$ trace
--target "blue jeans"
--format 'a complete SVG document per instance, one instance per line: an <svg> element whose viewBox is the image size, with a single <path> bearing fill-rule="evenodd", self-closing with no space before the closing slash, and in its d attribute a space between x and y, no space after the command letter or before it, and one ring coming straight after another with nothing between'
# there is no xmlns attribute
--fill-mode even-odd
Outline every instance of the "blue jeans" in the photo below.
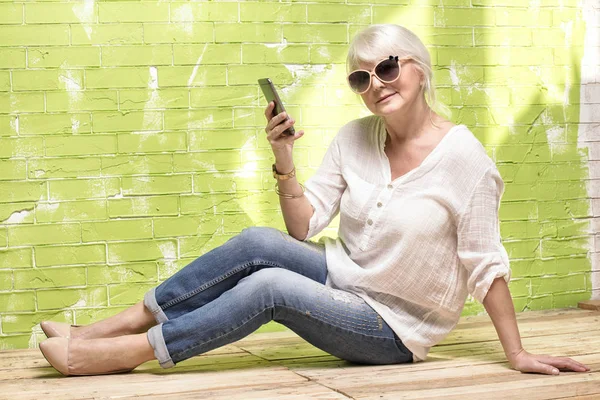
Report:
<svg viewBox="0 0 600 400"><path fill-rule="evenodd" d="M144 304L154 315L158 324L148 331L148 339L161 366L167 368L186 359L241 339L272 319L284 325L315 346L342 359L357 363L372 364L391 364L412 362L412 354L379 315L359 296L325 286L327 274L325 251L321 245L297 240L279 230L270 228L248 228L221 246L201 256L145 295Z"/></svg>

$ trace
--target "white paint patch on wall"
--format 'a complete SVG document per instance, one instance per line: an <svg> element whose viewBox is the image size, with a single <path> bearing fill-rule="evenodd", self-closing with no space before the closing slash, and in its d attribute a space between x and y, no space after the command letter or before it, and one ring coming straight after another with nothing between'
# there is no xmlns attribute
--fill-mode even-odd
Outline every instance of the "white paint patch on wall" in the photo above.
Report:
<svg viewBox="0 0 600 400"><path fill-rule="evenodd" d="M80 22L88 38L91 39L92 25L95 21L95 0L85 0L81 3L76 3L73 7L73 12Z"/></svg>
<svg viewBox="0 0 600 400"><path fill-rule="evenodd" d="M594 244L591 249L592 271L592 299L600 299L600 188L600 44L598 38L600 38L600 0L583 0L582 5L586 28L584 54L581 65L580 120L578 135L579 147L587 147L589 151L589 171L588 194L592 201L592 210L593 214L592 229L594 240Z"/></svg>

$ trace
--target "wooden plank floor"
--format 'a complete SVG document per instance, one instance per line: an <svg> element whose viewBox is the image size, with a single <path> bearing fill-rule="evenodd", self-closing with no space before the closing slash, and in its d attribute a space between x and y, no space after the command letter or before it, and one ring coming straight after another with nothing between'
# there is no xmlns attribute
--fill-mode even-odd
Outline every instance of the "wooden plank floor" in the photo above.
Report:
<svg viewBox="0 0 600 400"><path fill-rule="evenodd" d="M570 356L592 368L588 373L561 372L559 376L522 374L509 368L488 316L465 317L443 343L433 348L427 362L390 366L358 366L337 359L318 350L290 332L256 334L236 343L186 361L169 370L162 370L155 361L144 364L131 373L125 374L89 377L63 377L50 367L37 349L0 351L0 399L24 400L57 399L184 399L416 399L600 399L600 310L562 309L518 314L519 325L525 348L535 353Z"/></svg>

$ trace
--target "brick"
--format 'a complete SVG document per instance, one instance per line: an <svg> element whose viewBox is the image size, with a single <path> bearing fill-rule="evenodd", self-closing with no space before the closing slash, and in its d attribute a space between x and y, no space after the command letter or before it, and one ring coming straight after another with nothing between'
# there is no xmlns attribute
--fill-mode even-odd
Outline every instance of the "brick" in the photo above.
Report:
<svg viewBox="0 0 600 400"><path fill-rule="evenodd" d="M11 226L8 230L8 238L10 246L33 245L53 244L58 242L67 243L77 243L81 241L81 226L77 223L65 223L63 224L51 224L27 226Z"/></svg>
<svg viewBox="0 0 600 400"><path fill-rule="evenodd" d="M422 26L431 27L435 26L433 16L435 8L431 7L409 7L393 4L395 5L373 5L372 10L372 24L397 23L400 21L410 21L411 26ZM435 6L439 6L438 2Z"/></svg>
<svg viewBox="0 0 600 400"><path fill-rule="evenodd" d="M75 135L73 136L64 136L48 137L46 140L46 156L68 156L89 155L112 154L117 153L117 141L115 135L100 135L84 136Z"/></svg>
<svg viewBox="0 0 600 400"><path fill-rule="evenodd" d="M189 89L162 89L160 90L121 90L119 93L119 104L120 110L148 110L170 108L168 109L179 108L189 108Z"/></svg>
<svg viewBox="0 0 600 400"><path fill-rule="evenodd" d="M2 322L2 329L3 333L27 332L30 337L33 331L35 331L34 327L42 321L47 320L72 323L71 313L69 310L61 313L52 312L20 313L12 315L8 315Z"/></svg>
<svg viewBox="0 0 600 400"><path fill-rule="evenodd" d="M0 92L3 91L9 91L11 87L10 78L10 72L8 71L0 71Z"/></svg>
<svg viewBox="0 0 600 400"><path fill-rule="evenodd" d="M298 64L309 63L309 47L305 45L285 45L269 46L261 44L244 44L242 47L242 56L244 64L260 64L277 63Z"/></svg>
<svg viewBox="0 0 600 400"><path fill-rule="evenodd" d="M585 292L573 293L557 294L553 294L553 308L564 308L568 307L575 308L578 306L579 302L583 301L590 300L591 297L590 292L586 291Z"/></svg>
<svg viewBox="0 0 600 400"><path fill-rule="evenodd" d="M52 135L70 133L91 133L91 122L90 113L84 114L27 114L19 116L19 122L20 134L25 135ZM48 143L46 146L48 150Z"/></svg>
<svg viewBox="0 0 600 400"><path fill-rule="evenodd" d="M530 291L531 283L531 279L514 279L516 280L511 279L509 286L512 297L529 296L531 295Z"/></svg>
<svg viewBox="0 0 600 400"><path fill-rule="evenodd" d="M125 240L152 238L152 221L149 219L137 219L133 220L113 220L104 222L82 223L82 237L84 242L104 241Z"/></svg>
<svg viewBox="0 0 600 400"><path fill-rule="evenodd" d="M12 269L33 268L33 252L31 247L27 248L13 248L5 250L0 250L0 265L6 266Z"/></svg>
<svg viewBox="0 0 600 400"><path fill-rule="evenodd" d="M82 4L54 3L30 3L25 5L25 23L30 24L46 24L71 23L75 24L82 23L92 23L96 22L97 18L96 8L89 8Z"/></svg>
<svg viewBox="0 0 600 400"><path fill-rule="evenodd" d="M0 220L2 224L29 224L33 223L33 215L34 203L10 203L6 204L0 204Z"/></svg>
<svg viewBox="0 0 600 400"><path fill-rule="evenodd" d="M172 158L171 155L142 155L138 156L130 155L125 156L107 157L102 157L102 176L115 176L139 174L152 174L173 172Z"/></svg>
<svg viewBox="0 0 600 400"><path fill-rule="evenodd" d="M32 47L27 49L27 59L29 68L48 68L57 67L61 68L78 67L100 67L100 48L96 47L91 47L83 46L81 47Z"/></svg>
<svg viewBox="0 0 600 400"><path fill-rule="evenodd" d="M148 23L144 24L144 42L148 44L153 44L166 43L170 44L177 43L191 43L214 42L214 31L212 22L203 22L199 23L189 22L171 22L173 23L155 24Z"/></svg>
<svg viewBox="0 0 600 400"><path fill-rule="evenodd" d="M219 43L226 42L232 43L239 42L243 42L247 43L251 42L260 43L280 43L282 39L282 26L279 24L273 24L235 23L230 24L217 24L215 27L215 42Z"/></svg>
<svg viewBox="0 0 600 400"><path fill-rule="evenodd" d="M193 236L209 234L213 234L222 228L222 219L211 214L205 216L191 216L177 217L155 218L154 221L154 233L157 238L189 236Z"/></svg>
<svg viewBox="0 0 600 400"><path fill-rule="evenodd" d="M339 60L340 62L346 58L347 52L347 46L338 44L310 44L310 62L313 64L327 64L332 62L332 60L336 61Z"/></svg>
<svg viewBox="0 0 600 400"><path fill-rule="evenodd" d="M68 177L72 178L79 177L91 177L100 175L100 159L96 158L46 158L42 159L29 159L27 163L28 165L28 178L33 179L62 178Z"/></svg>
<svg viewBox="0 0 600 400"><path fill-rule="evenodd" d="M9 270L0 270L0 291L7 291L12 290L14 289L13 284L13 271Z"/></svg>
<svg viewBox="0 0 600 400"><path fill-rule="evenodd" d="M180 257L197 257L223 244L233 236L231 235L211 235L209 236L201 236L179 239L180 247Z"/></svg>
<svg viewBox="0 0 600 400"><path fill-rule="evenodd" d="M140 241L130 242L108 243L108 253L109 263L119 263L135 261L149 261L163 259L177 259L177 243L172 240L152 240L150 241Z"/></svg>
<svg viewBox="0 0 600 400"><path fill-rule="evenodd" d="M17 91L22 90L61 90L73 88L79 90L83 87L83 71L79 70L16 70L12 72L13 80L13 89Z"/></svg>
<svg viewBox="0 0 600 400"><path fill-rule="evenodd" d="M101 112L93 114L93 130L96 132L150 131L162 130L162 112L154 111L142 112L144 111L134 111L124 114L120 112Z"/></svg>
<svg viewBox="0 0 600 400"><path fill-rule="evenodd" d="M245 227L255 224L258 226L266 226L275 228L284 231L285 229L284 222L280 212L263 212L251 217L247 213L237 214L229 214L223 215L223 232L228 233L239 233Z"/></svg>
<svg viewBox="0 0 600 400"><path fill-rule="evenodd" d="M238 169L242 168L239 149L232 151L223 151L217 152L213 151L209 152L196 153L176 154L174 156L174 172L195 172L204 171L227 170Z"/></svg>
<svg viewBox="0 0 600 400"><path fill-rule="evenodd" d="M49 45L69 45L69 25L58 25L54 26L50 25L24 25L6 26L0 26L0 37L2 37L2 42L0 46L26 46Z"/></svg>
<svg viewBox="0 0 600 400"><path fill-rule="evenodd" d="M541 253L542 257L549 257L570 256L574 255L587 254L589 245L589 237L577 237L575 238L571 238L551 240L551 239L542 241L542 251Z"/></svg>
<svg viewBox="0 0 600 400"><path fill-rule="evenodd" d="M235 174L227 173L220 173L219 175L215 176L211 173L194 174L194 193L208 192L212 193L219 192L228 192L250 190L263 190L262 182L256 178L258 176L235 176Z"/></svg>
<svg viewBox="0 0 600 400"><path fill-rule="evenodd" d="M309 23L313 22L320 23L337 23L370 24L371 22L371 6L338 4L307 4L307 19Z"/></svg>
<svg viewBox="0 0 600 400"><path fill-rule="evenodd" d="M575 275L556 277L541 277L532 280L532 291L533 295L540 295L564 292L566 288L570 288L570 290L585 290L585 274L573 274Z"/></svg>
<svg viewBox="0 0 600 400"><path fill-rule="evenodd" d="M182 259L174 260L167 260L162 262L158 262L159 280L165 280L167 279L177 272L190 263L195 260L195 256Z"/></svg>
<svg viewBox="0 0 600 400"><path fill-rule="evenodd" d="M139 23L95 24L91 30L86 24L71 24L71 37L72 45L105 45L142 44L144 35L143 25Z"/></svg>
<svg viewBox="0 0 600 400"><path fill-rule="evenodd" d="M484 68L475 66L465 65L455 65L453 68L434 66L434 74L437 85L453 85L455 80L461 84L459 85L471 85L482 82L484 78Z"/></svg>
<svg viewBox="0 0 600 400"><path fill-rule="evenodd" d="M479 89L473 89L461 88L460 91L452 90L452 103L465 105L466 106L471 105L475 106L483 104L490 105L509 105L510 93L507 88L499 87L487 87Z"/></svg>
<svg viewBox="0 0 600 400"><path fill-rule="evenodd" d="M283 26L283 37L286 41L291 43L295 42L306 43L347 43L348 38L348 34L346 25L339 24L287 24Z"/></svg>
<svg viewBox="0 0 600 400"><path fill-rule="evenodd" d="M176 130L183 129L187 130L219 128L230 128L233 126L232 121L232 114L230 109L208 109L190 110L173 110L165 112L165 129L170 130Z"/></svg>
<svg viewBox="0 0 600 400"><path fill-rule="evenodd" d="M109 297L111 305L132 305L142 300L146 292L156 286L156 284L149 284L137 283L135 284L124 284L109 286Z"/></svg>
<svg viewBox="0 0 600 400"><path fill-rule="evenodd" d="M555 238L557 235L557 225L553 222L540 223L536 221L509 221L501 223L501 235L504 240L529 239L550 237Z"/></svg>
<svg viewBox="0 0 600 400"><path fill-rule="evenodd" d="M221 66L188 66L178 67L158 67L158 79L159 87L170 87L221 86L226 85L226 69Z"/></svg>
<svg viewBox="0 0 600 400"><path fill-rule="evenodd" d="M143 216L178 215L178 196L163 196L157 197L137 196L132 198L114 199L109 199L108 206L109 216L112 218Z"/></svg>
<svg viewBox="0 0 600 400"><path fill-rule="evenodd" d="M552 26L552 12L549 10L521 9L498 8L494 11L496 24L498 26L508 26L531 27L538 28L544 26Z"/></svg>
<svg viewBox="0 0 600 400"><path fill-rule="evenodd" d="M526 258L532 258L539 257L540 253L540 240L520 240L522 241L506 242L506 240L503 244L508 254L511 259Z"/></svg>
<svg viewBox="0 0 600 400"><path fill-rule="evenodd" d="M43 310L73 308L98 307L104 307L108 305L107 292L106 287L90 287L83 289L70 289L48 290L37 290L37 299L38 309Z"/></svg>
<svg viewBox="0 0 600 400"><path fill-rule="evenodd" d="M26 178L26 162L22 160L0 160L0 180L17 180Z"/></svg>
<svg viewBox="0 0 600 400"><path fill-rule="evenodd" d="M195 151L231 149L239 149L247 143L251 143L256 137L256 132L253 130L233 129L231 130L214 131L208 130L188 132L189 148L190 151Z"/></svg>
<svg viewBox="0 0 600 400"><path fill-rule="evenodd" d="M495 48L492 52L485 48L438 48L438 65L451 65L453 62L458 64L491 66L496 65L553 65L553 56L552 49L548 48L510 47L508 48Z"/></svg>
<svg viewBox="0 0 600 400"><path fill-rule="evenodd" d="M161 152L186 151L186 136L185 132L174 132L172 133L159 133L137 134L118 134L118 149L119 153L142 153ZM168 119L164 123L169 127L166 129L174 129L168 125Z"/></svg>
<svg viewBox="0 0 600 400"><path fill-rule="evenodd" d="M107 266L90 266L87 268L88 274L88 284L93 285L124 283L157 282L157 267L156 263L130 263L130 264Z"/></svg>
<svg viewBox="0 0 600 400"><path fill-rule="evenodd" d="M204 194L199 196L180 196L181 208L181 214L190 214L195 215L208 213L230 211L237 212L241 212L243 211L239 203L241 201L245 202L248 195L238 196L227 194L214 194L208 195ZM220 208L220 210L216 211L219 205L225 208Z"/></svg>
<svg viewBox="0 0 600 400"><path fill-rule="evenodd" d="M165 3L152 3L144 4L136 2L121 2L117 3L98 3L98 23L107 23L116 22L120 23L137 22L169 22L169 4Z"/></svg>
<svg viewBox="0 0 600 400"><path fill-rule="evenodd" d="M24 335L16 335L4 336L0 337L0 348L8 350L9 349L21 349L28 348L31 341L32 333L28 333ZM43 337L36 340L43 340Z"/></svg>
<svg viewBox="0 0 600 400"><path fill-rule="evenodd" d="M48 112L101 111L105 110L108 111L117 110L119 105L117 99L117 91L101 90L87 90L76 92L46 92L46 106Z"/></svg>
<svg viewBox="0 0 600 400"><path fill-rule="evenodd" d="M270 77L272 81L278 85L285 85L292 84L294 79L290 70L284 66L276 65L266 65L262 66L254 65L231 65L227 67L228 73L228 85L243 85L256 84L258 78Z"/></svg>
<svg viewBox="0 0 600 400"><path fill-rule="evenodd" d="M3 48L0 54L0 68L25 68L26 62L26 53L25 49L19 48ZM0 10L0 19L2 14Z"/></svg>
<svg viewBox="0 0 600 400"><path fill-rule="evenodd" d="M467 26L479 26L494 25L494 10L489 8L436 8L433 15L435 23L435 26Z"/></svg>
<svg viewBox="0 0 600 400"><path fill-rule="evenodd" d="M0 293L0 312L10 312L31 311L35 311L35 292L14 292L5 294Z"/></svg>
<svg viewBox="0 0 600 400"><path fill-rule="evenodd" d="M120 193L120 184L118 178L105 178L103 179L68 179L56 181L49 181L49 188L50 198L52 201L65 200L88 199L104 199L109 196L114 196Z"/></svg>
<svg viewBox="0 0 600 400"><path fill-rule="evenodd" d="M12 4L0 4L0 24L4 25L13 24L23 24L23 4Z"/></svg>
<svg viewBox="0 0 600 400"><path fill-rule="evenodd" d="M123 45L121 46L106 46L102 48L102 66L121 66L167 65L171 65L173 61L172 47L170 45L134 46Z"/></svg>
<svg viewBox="0 0 600 400"><path fill-rule="evenodd" d="M24 201L37 201L45 199L46 189L46 182L0 182L0 202L5 203Z"/></svg>
<svg viewBox="0 0 600 400"><path fill-rule="evenodd" d="M551 160L550 152L547 145L510 145L506 146L498 146L494 148L495 157L497 162L532 163L549 163Z"/></svg>
<svg viewBox="0 0 600 400"><path fill-rule="evenodd" d="M0 247L4 248L8 247L8 236L7 229L0 229Z"/></svg>
<svg viewBox="0 0 600 400"><path fill-rule="evenodd" d="M306 4L267 3L255 2L245 2L240 4L240 21L245 22L306 22Z"/></svg>
<svg viewBox="0 0 600 400"><path fill-rule="evenodd" d="M86 284L86 272L85 268L46 268L44 269L31 269L15 271L14 282L16 289L28 289L51 288L74 286L81 286Z"/></svg>
<svg viewBox="0 0 600 400"><path fill-rule="evenodd" d="M0 136L14 136L18 135L18 130L19 126L18 121L18 116L4 116L0 115Z"/></svg>
<svg viewBox="0 0 600 400"><path fill-rule="evenodd" d="M558 221L556 222L557 228L557 233L558 237L581 236L591 232L590 223L589 219L581 220L574 220L570 219L572 220Z"/></svg>
<svg viewBox="0 0 600 400"><path fill-rule="evenodd" d="M541 220L549 220L566 219L571 220L574 218L584 218L593 216L589 205L589 201L587 200L575 200L551 202L540 202L538 206L539 214L538 218Z"/></svg>
<svg viewBox="0 0 600 400"><path fill-rule="evenodd" d="M183 65L232 64L236 64L241 62L241 44L212 44L206 43L193 45L185 44L177 44L173 45L173 62L177 65Z"/></svg>
<svg viewBox="0 0 600 400"><path fill-rule="evenodd" d="M36 221L41 223L50 222L84 221L97 220L103 220L107 218L107 207L106 200L90 200L86 201L69 202L53 203L37 203L35 211Z"/></svg>
<svg viewBox="0 0 600 400"><path fill-rule="evenodd" d="M474 42L475 46L532 46L532 30L530 29L518 27L502 28L496 28L483 27L474 29Z"/></svg>
<svg viewBox="0 0 600 400"><path fill-rule="evenodd" d="M137 195L160 194L183 193L190 193L192 190L192 180L190 175L170 175L168 176L145 176L123 177L122 180L122 189L124 195Z"/></svg>
<svg viewBox="0 0 600 400"><path fill-rule="evenodd" d="M240 86L232 87L230 86L216 87L194 88L190 90L190 106L193 108L216 107L232 107L241 104L258 104L259 92L256 84L251 86Z"/></svg>
<svg viewBox="0 0 600 400"><path fill-rule="evenodd" d="M470 46L474 45L473 34L473 28L470 27L466 28L458 28L452 27L448 28L444 27L427 27L424 29L415 29L413 30L426 46ZM346 58L344 57L340 58L341 59Z"/></svg>
<svg viewBox="0 0 600 400"><path fill-rule="evenodd" d="M239 16L238 11L238 4L233 2L217 3L172 3L170 16L172 22L183 22L208 21L213 22L230 21L238 21Z"/></svg>
<svg viewBox="0 0 600 400"><path fill-rule="evenodd" d="M97 89L137 88L147 88L149 80L151 79L150 72L150 68L106 68L86 70L86 88Z"/></svg>
<svg viewBox="0 0 600 400"><path fill-rule="evenodd" d="M24 113L31 112L44 112L44 98L43 93L20 93L14 92L12 93L0 93L0 109L12 112Z"/></svg>

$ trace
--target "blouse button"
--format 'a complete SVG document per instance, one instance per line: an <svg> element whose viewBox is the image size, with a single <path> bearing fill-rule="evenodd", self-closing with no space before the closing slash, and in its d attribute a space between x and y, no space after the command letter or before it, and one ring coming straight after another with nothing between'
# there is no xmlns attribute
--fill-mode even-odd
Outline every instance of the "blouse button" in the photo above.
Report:
<svg viewBox="0 0 600 400"><path fill-rule="evenodd" d="M392 189L393 187L393 185L389 184L387 186L388 189Z"/></svg>
<svg viewBox="0 0 600 400"><path fill-rule="evenodd" d="M367 224L370 225L374 224L373 223L373 222L370 218L368 221L367 219Z"/></svg>
<svg viewBox="0 0 600 400"><path fill-rule="evenodd" d="M378 208L382 207L383 204L380 202L378 202L377 205Z"/></svg>

